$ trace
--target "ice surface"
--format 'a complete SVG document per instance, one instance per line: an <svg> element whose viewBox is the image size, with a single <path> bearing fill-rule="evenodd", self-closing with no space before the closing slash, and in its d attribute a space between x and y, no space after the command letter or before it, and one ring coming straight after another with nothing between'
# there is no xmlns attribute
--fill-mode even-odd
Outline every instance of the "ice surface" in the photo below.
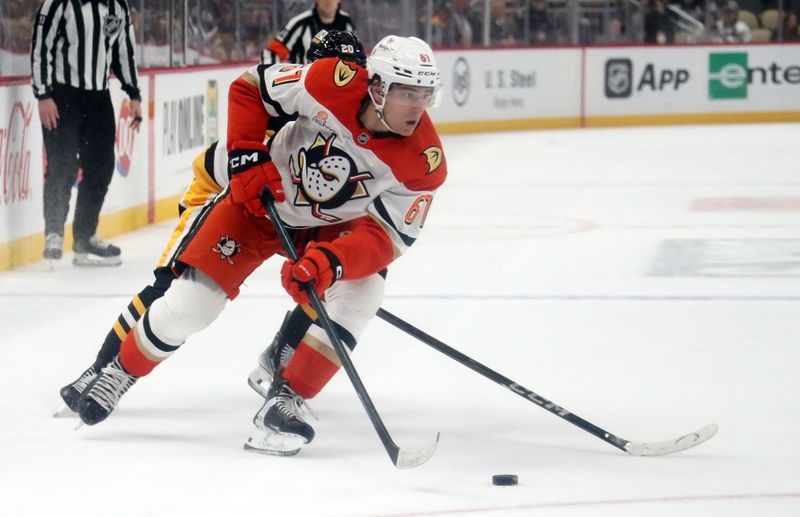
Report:
<svg viewBox="0 0 800 517"><path fill-rule="evenodd" d="M148 281L173 223L168 222L114 239L123 249L124 265L115 269L76 269L69 253L53 272L40 263L0 274L0 394L0 515L7 516L418 516L733 516L800 515L800 374L800 282L800 212L792 202L800 198L800 124L780 124L523 132L445 137L449 179L435 200L424 233L412 250L391 267L384 307L436 337L578 415L628 440L657 441L678 437L713 420L721 429L711 441L677 455L653 458L631 457L496 385L377 319L370 325L352 358L397 444L416 445L440 430L439 450L425 466L402 472L391 465L345 375L339 374L315 401L317 439L297 456L283 459L241 450L260 400L247 386L246 376L292 304L279 286L279 260L265 264L211 328L193 337L176 355L130 389L116 413L101 425L74 430L76 419L54 419L59 387L77 377L90 363L117 314ZM492 474L518 474L518 487L493 487ZM697 206L723 206L732 198L757 200L732 209L700 210ZM656 274L690 255L695 258L671 274ZM769 258L756 252L769 244Z"/></svg>

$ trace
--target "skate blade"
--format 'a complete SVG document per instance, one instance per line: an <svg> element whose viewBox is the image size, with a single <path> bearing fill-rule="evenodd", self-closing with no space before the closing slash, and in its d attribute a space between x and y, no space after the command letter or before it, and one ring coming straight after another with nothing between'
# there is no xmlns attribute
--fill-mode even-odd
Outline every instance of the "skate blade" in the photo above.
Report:
<svg viewBox="0 0 800 517"><path fill-rule="evenodd" d="M291 456L296 455L307 442L305 438L292 434L282 433L266 428L257 427L247 439L243 445L244 450L270 455L283 456Z"/></svg>
<svg viewBox="0 0 800 517"><path fill-rule="evenodd" d="M298 454L300 449L298 449L291 451L277 451L273 450L261 449L257 447L251 446L246 442L243 445L243 450L260 454L266 455L286 457L294 456Z"/></svg>
<svg viewBox="0 0 800 517"><path fill-rule="evenodd" d="M272 381L272 379L264 370L259 367L248 376L248 385L260 396L266 400L268 397L268 388Z"/></svg>
<svg viewBox="0 0 800 517"><path fill-rule="evenodd" d="M120 256L114 257L96 257L85 254L77 254L77 252L73 258L72 264L77 267L113 267L121 265L122 261Z"/></svg>
<svg viewBox="0 0 800 517"><path fill-rule="evenodd" d="M62 404L53 414L53 418L63 418L74 417L78 415L70 409L66 404Z"/></svg>

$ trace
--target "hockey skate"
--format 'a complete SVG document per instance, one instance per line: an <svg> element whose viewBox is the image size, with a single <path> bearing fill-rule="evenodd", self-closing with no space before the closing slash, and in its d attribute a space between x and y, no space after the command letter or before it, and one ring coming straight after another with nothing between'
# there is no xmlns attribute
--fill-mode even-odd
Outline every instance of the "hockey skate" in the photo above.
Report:
<svg viewBox="0 0 800 517"><path fill-rule="evenodd" d="M294 354L295 349L283 341L281 332L279 331L272 342L258 357L258 366L248 375L248 383L251 388L264 398L268 398L268 393L270 385L275 376L276 372L284 368Z"/></svg>
<svg viewBox="0 0 800 517"><path fill-rule="evenodd" d="M82 267L87 266L117 266L121 264L121 252L120 248L102 240L98 239L95 234L85 241L75 241L73 244L74 257L73 258L73 265Z"/></svg>
<svg viewBox="0 0 800 517"><path fill-rule="evenodd" d="M66 406L59 409L53 416L65 416L70 413L65 411L67 407L71 412L78 413L79 409L79 401L81 396L89 384L97 377L97 373L93 365L81 374L78 379L60 389L60 395Z"/></svg>
<svg viewBox="0 0 800 517"><path fill-rule="evenodd" d="M304 399L294 392L287 381L278 377L272 384L268 392L268 397L264 404L254 418L255 429L244 445L244 449L266 454L285 456L296 455L304 445L311 442L314 437L314 430L304 419Z"/></svg>
<svg viewBox="0 0 800 517"><path fill-rule="evenodd" d="M87 388L85 393L79 400L78 412L81 419L86 425L93 425L105 420L116 407L122 395L136 382L138 378L126 372L122 367L117 356L113 361L103 368L100 373Z"/></svg>
<svg viewBox="0 0 800 517"><path fill-rule="evenodd" d="M64 239L62 235L55 233L48 233L45 237L45 247L43 253L43 258L50 260L61 260L63 253L63 243Z"/></svg>

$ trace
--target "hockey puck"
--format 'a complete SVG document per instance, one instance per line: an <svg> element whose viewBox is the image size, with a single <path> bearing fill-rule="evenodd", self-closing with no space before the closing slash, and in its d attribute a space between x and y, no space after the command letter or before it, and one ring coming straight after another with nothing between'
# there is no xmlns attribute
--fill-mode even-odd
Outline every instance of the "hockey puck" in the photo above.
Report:
<svg viewBox="0 0 800 517"><path fill-rule="evenodd" d="M517 485L518 481L517 475L503 474L493 475L492 480L493 485L500 486L510 486Z"/></svg>

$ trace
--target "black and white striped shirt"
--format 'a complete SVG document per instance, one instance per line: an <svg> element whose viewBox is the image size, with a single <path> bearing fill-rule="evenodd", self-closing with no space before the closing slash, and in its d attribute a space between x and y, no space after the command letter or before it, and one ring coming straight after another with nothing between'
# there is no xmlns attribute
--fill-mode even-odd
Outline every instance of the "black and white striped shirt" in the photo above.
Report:
<svg viewBox="0 0 800 517"><path fill-rule="evenodd" d="M306 64L306 53L311 43L312 38L322 29L329 30L353 31L353 24L349 14L339 9L333 21L329 24L323 23L318 14L316 7L312 9L305 11L291 19L270 43L263 53L262 58L262 64L274 64L280 62Z"/></svg>
<svg viewBox="0 0 800 517"><path fill-rule="evenodd" d="M32 83L35 96L39 99L47 98L55 84L67 85L84 90L107 90L109 82L109 71L113 70L129 97L134 100L140 97L134 51L134 33L129 10L126 0L44 0L36 14L31 49Z"/></svg>

